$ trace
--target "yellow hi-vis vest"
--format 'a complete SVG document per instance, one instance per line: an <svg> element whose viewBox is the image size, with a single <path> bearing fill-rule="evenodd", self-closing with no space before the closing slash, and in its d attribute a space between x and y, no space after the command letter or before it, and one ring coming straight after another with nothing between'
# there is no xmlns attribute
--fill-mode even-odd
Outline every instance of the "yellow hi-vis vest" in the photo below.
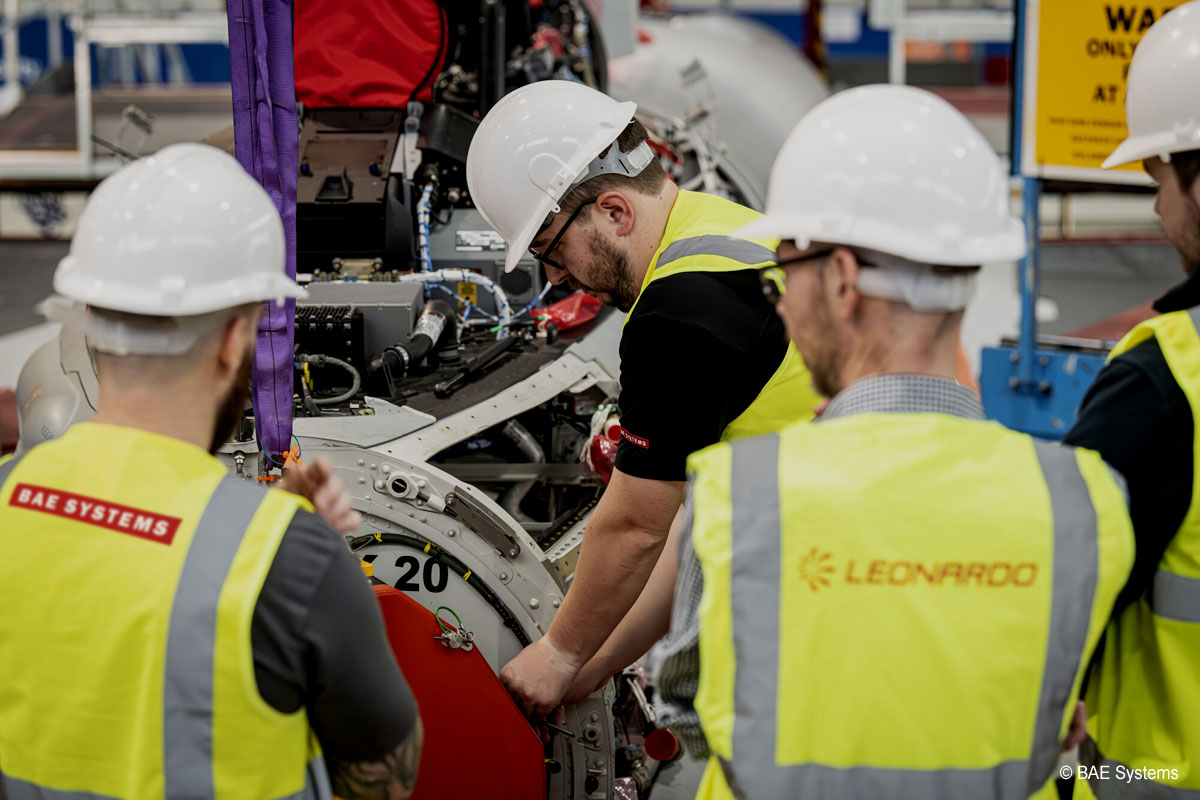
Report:
<svg viewBox="0 0 1200 800"><path fill-rule="evenodd" d="M1193 470L1192 500L1182 524L1161 558L1150 592L1126 608L1109 627L1100 661L1089 682L1088 697L1090 748L1098 766L1107 766L1106 779L1090 780L1090 788L1098 798L1200 798L1200 466ZM1151 338L1156 338L1173 376L1190 403L1194 421L1195 453L1200 453L1200 309L1168 313L1139 324L1116 345L1110 359ZM1134 769L1142 772L1127 780Z"/></svg>
<svg viewBox="0 0 1200 800"><path fill-rule="evenodd" d="M713 756L697 798L840 800L989 800L1054 797L1053 772L1075 705L1081 675L1132 564L1133 539L1122 488L1096 453L1043 443L995 424L931 413L870 413L784 428L779 434L714 445L692 456L693 542L705 576L700 610L699 682L695 705Z"/></svg>
<svg viewBox="0 0 1200 800"><path fill-rule="evenodd" d="M680 190L670 214L661 243L653 257L638 295L638 300L650 282L685 272L723 272L761 268L775 263L778 239L743 239L731 233L761 216L758 212L717 196ZM725 441L771 432L794 422L811 420L822 399L812 387L811 376L794 346L789 344L784 357L776 371L748 408L726 426L720 440ZM634 315L637 305L636 298L625 321Z"/></svg>
<svg viewBox="0 0 1200 800"><path fill-rule="evenodd" d="M283 491L266 491L230 475L216 459L183 441L126 428L82 422L60 437L0 466L0 773L0 794L11 800L198 798L249 800L332 797L328 780L304 710L289 714L277 712L258 693L251 647L251 622L257 598L289 521L307 502Z"/></svg>

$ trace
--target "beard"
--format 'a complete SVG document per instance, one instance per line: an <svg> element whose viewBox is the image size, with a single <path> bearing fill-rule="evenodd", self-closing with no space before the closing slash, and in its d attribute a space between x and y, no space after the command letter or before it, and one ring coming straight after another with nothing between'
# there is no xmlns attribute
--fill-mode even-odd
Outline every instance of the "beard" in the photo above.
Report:
<svg viewBox="0 0 1200 800"><path fill-rule="evenodd" d="M568 278L568 286L574 290L582 290L600 300L603 304L615 307L621 311L628 312L639 294L640 287L634 284L631 277L632 269L628 255L602 236L598 231L590 231L588 242L592 257L592 262L589 277L590 284L584 284L573 277Z"/></svg>
<svg viewBox="0 0 1200 800"><path fill-rule="evenodd" d="M804 311L804 318L794 326L788 320L786 326L789 337L795 345L811 375L812 385L819 394L827 398L832 398L842 390L840 373L843 362L843 347L834 330L829 312L821 302L815 300Z"/></svg>
<svg viewBox="0 0 1200 800"><path fill-rule="evenodd" d="M811 353L804 355L805 364L809 367L812 377L813 386L819 394L827 398L833 398L844 388L841 384L839 366L842 362L840 344L835 341L826 341L813 348Z"/></svg>
<svg viewBox="0 0 1200 800"><path fill-rule="evenodd" d="M244 357L238 369L233 383L219 406L213 434L209 447L209 454L215 454L221 445L232 439L243 417L246 402L251 393L251 377L255 351L251 348Z"/></svg>
<svg viewBox="0 0 1200 800"><path fill-rule="evenodd" d="M1195 270L1200 262L1200 208L1188 197L1187 202L1190 207L1190 213L1186 216L1187 225L1180 235L1178 241L1173 241L1185 273L1189 275Z"/></svg>

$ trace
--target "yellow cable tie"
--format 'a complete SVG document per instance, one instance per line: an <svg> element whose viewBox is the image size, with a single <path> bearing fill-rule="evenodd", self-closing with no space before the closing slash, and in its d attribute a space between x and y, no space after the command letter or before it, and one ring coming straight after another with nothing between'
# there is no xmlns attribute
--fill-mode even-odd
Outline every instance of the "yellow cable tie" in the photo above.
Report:
<svg viewBox="0 0 1200 800"><path fill-rule="evenodd" d="M469 580L470 576L471 576L472 572L473 571L469 570L463 575L463 580Z"/></svg>
<svg viewBox="0 0 1200 800"><path fill-rule="evenodd" d="M430 551L432 544L431 542L427 542L427 543L424 549L424 552L427 553Z"/></svg>
<svg viewBox="0 0 1200 800"><path fill-rule="evenodd" d="M381 543L382 541L382 534L380 533L374 533L373 535L376 541Z"/></svg>

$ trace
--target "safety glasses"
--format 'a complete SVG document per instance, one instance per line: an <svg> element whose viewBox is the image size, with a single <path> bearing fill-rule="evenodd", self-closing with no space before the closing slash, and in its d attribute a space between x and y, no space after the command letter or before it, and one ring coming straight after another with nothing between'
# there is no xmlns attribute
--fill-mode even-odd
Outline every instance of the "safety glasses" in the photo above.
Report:
<svg viewBox="0 0 1200 800"><path fill-rule="evenodd" d="M536 261L562 271L566 271L566 269L549 257L566 232L584 208L596 202L596 198L584 202L572 212L562 227L546 248L544 252L540 254L531 246L528 251ZM540 230L539 234L551 225L555 212L551 212Z"/></svg>
<svg viewBox="0 0 1200 800"><path fill-rule="evenodd" d="M791 266L825 257L832 252L834 248L828 248L823 250L798 256L780 261L771 266L759 269L759 279L764 296L771 305L775 305L786 292L785 284L787 275L785 267Z"/></svg>

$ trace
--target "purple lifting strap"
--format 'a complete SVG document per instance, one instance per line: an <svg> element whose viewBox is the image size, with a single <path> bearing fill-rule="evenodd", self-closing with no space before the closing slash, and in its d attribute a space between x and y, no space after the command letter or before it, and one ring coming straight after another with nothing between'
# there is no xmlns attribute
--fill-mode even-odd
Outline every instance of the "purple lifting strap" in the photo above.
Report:
<svg viewBox="0 0 1200 800"><path fill-rule="evenodd" d="M236 156L246 171L262 184L280 211L284 227L286 247L285 272L295 278L295 234L298 157L298 136L293 69L293 0L227 0ZM259 443L272 459L282 462L281 453L290 448L292 429L294 301L289 299L282 307L266 301L257 336L252 397Z"/></svg>

